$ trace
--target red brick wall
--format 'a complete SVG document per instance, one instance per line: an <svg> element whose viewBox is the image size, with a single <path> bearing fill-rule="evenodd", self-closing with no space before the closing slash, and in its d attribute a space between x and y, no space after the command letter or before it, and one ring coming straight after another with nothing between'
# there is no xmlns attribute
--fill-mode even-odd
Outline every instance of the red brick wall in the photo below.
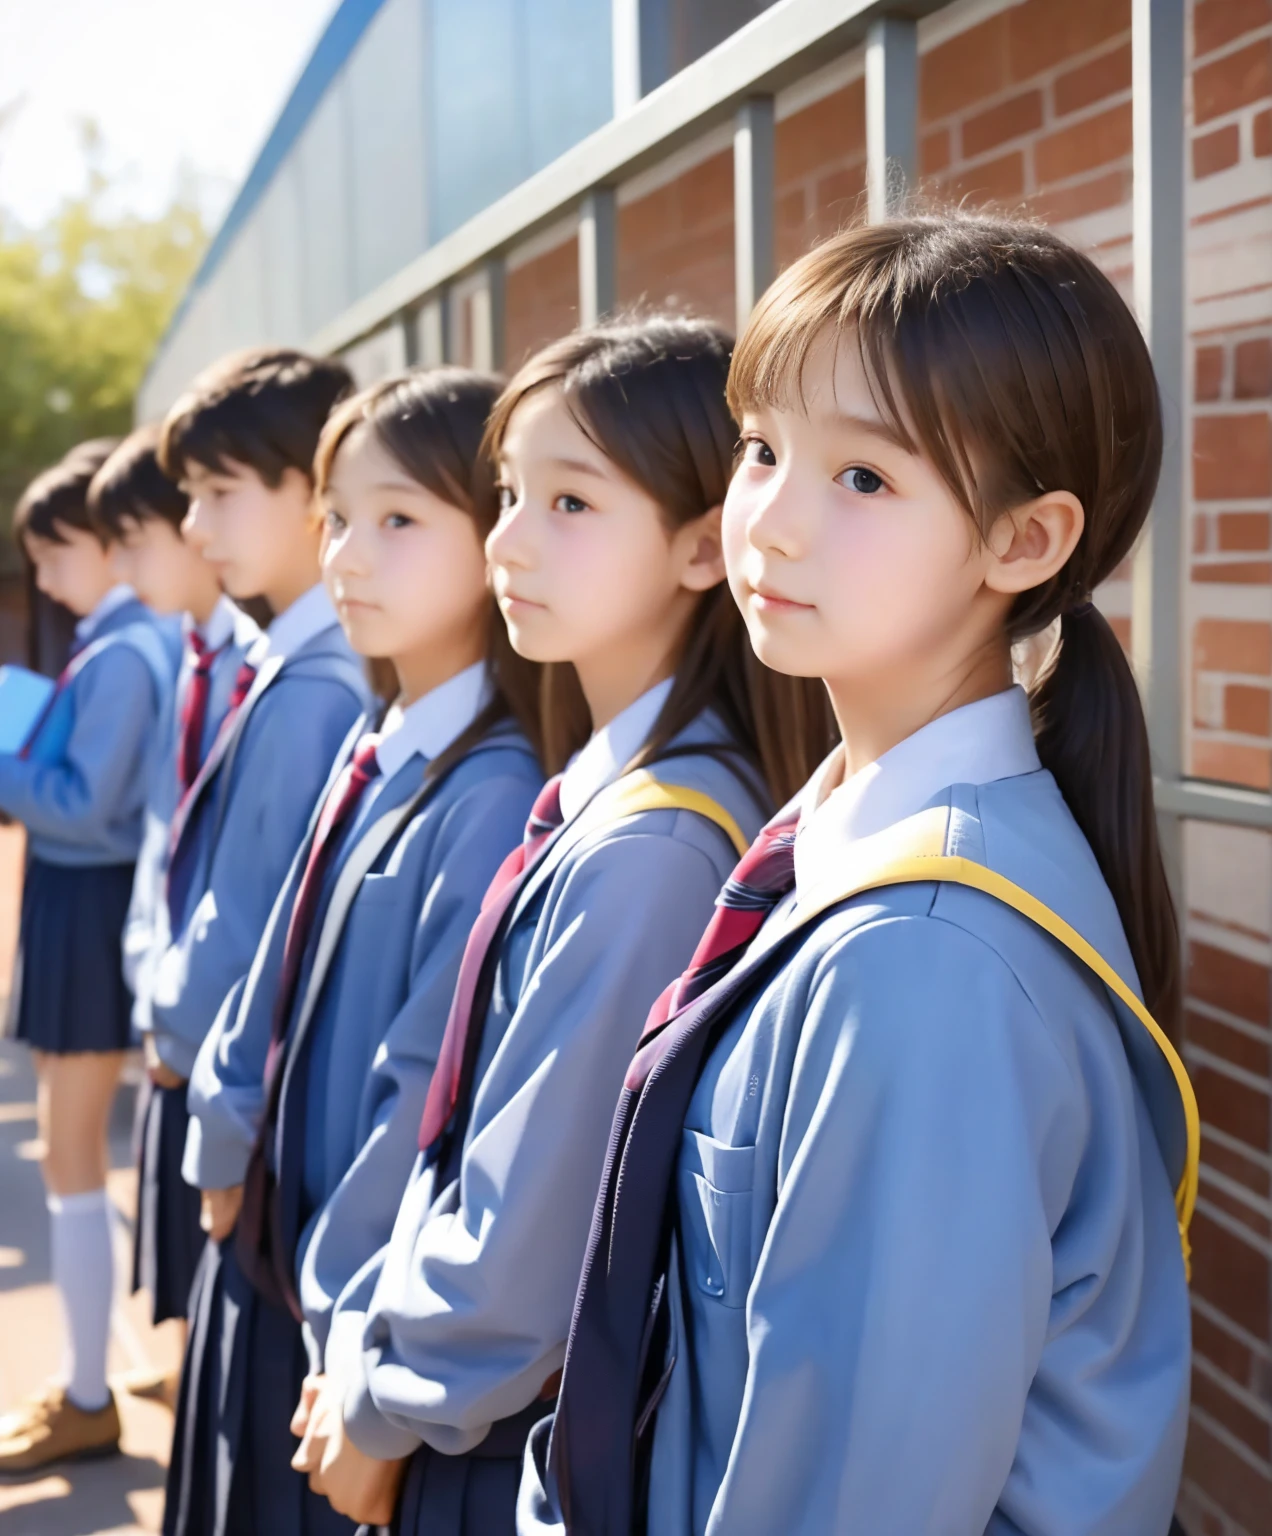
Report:
<svg viewBox="0 0 1272 1536"><path fill-rule="evenodd" d="M732 326L735 318L732 192L732 156L726 152L711 157L668 183L618 208L618 294L620 304L642 303L654 307L669 306L709 316Z"/></svg>
<svg viewBox="0 0 1272 1536"><path fill-rule="evenodd" d="M508 271L506 281L506 313L505 354L507 369L514 369L539 347L574 328L578 317L578 254L576 240L568 240Z"/></svg>

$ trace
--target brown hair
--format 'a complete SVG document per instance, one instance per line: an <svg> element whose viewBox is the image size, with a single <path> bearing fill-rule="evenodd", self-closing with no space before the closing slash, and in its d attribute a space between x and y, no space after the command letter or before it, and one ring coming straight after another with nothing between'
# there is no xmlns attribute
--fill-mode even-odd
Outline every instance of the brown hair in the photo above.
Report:
<svg viewBox="0 0 1272 1536"><path fill-rule="evenodd" d="M224 358L196 378L170 410L162 426L158 451L159 463L168 477L179 481L191 462L213 471L226 471L231 462L248 466L271 488L277 487L287 469L298 469L309 478L320 432L333 406L352 389L352 377L344 364L335 359L315 357L297 350L280 348L249 351Z"/></svg>
<svg viewBox="0 0 1272 1536"><path fill-rule="evenodd" d="M159 465L157 454L160 432L158 425L151 424L137 429L112 452L92 479L88 494L88 512L93 525L109 539L117 540L122 537L125 521L162 520L179 531L188 507L188 498Z"/></svg>
<svg viewBox="0 0 1272 1536"><path fill-rule="evenodd" d="M1054 578L1016 598L1006 637L1014 643L1060 620L1060 644L1030 695L1038 750L1092 848L1119 910L1148 1007L1168 1031L1177 1025L1180 1003L1178 928L1157 836L1147 730L1139 694L1123 649L1089 596L1126 558L1150 510L1160 465L1163 432L1158 389L1146 345L1134 318L1112 283L1090 259L1041 226L952 211L901 218L840 233L787 270L763 297L737 348L729 381L733 410L799 401L803 368L815 343L828 334L857 346L880 412L910 450L930 460L983 536L1002 513L1055 489L1071 492L1085 508L1085 528L1070 559Z"/></svg>
<svg viewBox="0 0 1272 1536"><path fill-rule="evenodd" d="M341 402L321 433L312 469L319 494L327 489L337 452L353 430L363 426L409 476L434 495L471 515L482 542L494 526L498 510L492 470L481 446L486 419L503 383L499 378L454 366L426 370L414 370L382 381ZM443 756L455 761L501 719L512 717L542 758L538 701L541 684L541 668L515 654L493 596L490 600L486 663L493 692L491 703Z"/></svg>
<svg viewBox="0 0 1272 1536"><path fill-rule="evenodd" d="M733 339L721 328L707 321L671 316L653 316L610 322L569 335L542 349L519 370L496 404L487 429L487 452L496 460L514 410L533 392L550 386L559 388L574 419L599 450L657 503L670 529L682 526L724 502L738 432L724 398ZM724 581L699 600L679 659L671 691L636 764L667 755L670 744L703 710L711 709L724 723L737 750L759 768L778 804L790 798L833 742L829 702L821 682L786 678L767 669L756 658ZM547 667L543 699L544 737L549 768L559 767L590 733L590 718L572 665Z"/></svg>
<svg viewBox="0 0 1272 1536"><path fill-rule="evenodd" d="M95 475L117 445L117 439L86 440L72 448L60 462L39 474L27 487L16 505L12 522L13 536L20 546L28 535L58 543L66 543L62 530L68 529L91 533L105 546L110 538L92 519L89 510L89 489Z"/></svg>

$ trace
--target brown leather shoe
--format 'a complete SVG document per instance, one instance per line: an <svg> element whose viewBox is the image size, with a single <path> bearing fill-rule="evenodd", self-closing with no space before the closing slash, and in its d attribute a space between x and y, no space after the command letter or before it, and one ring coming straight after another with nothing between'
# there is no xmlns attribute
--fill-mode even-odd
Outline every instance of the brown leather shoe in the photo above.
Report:
<svg viewBox="0 0 1272 1536"><path fill-rule="evenodd" d="M0 1421L0 1475L21 1475L41 1470L56 1462L107 1456L118 1452L121 1428L114 1396L101 1410L86 1413L70 1400L63 1386L53 1386Z"/></svg>

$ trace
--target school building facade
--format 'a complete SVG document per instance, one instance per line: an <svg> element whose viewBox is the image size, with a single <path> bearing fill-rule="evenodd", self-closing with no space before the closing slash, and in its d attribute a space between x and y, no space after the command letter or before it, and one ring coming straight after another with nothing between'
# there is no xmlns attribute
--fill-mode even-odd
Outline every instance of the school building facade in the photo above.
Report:
<svg viewBox="0 0 1272 1536"><path fill-rule="evenodd" d="M344 0L329 24L156 356L138 399L139 417L158 415L194 371L230 348L270 341L344 353L363 382L413 361L513 366L535 345L619 305L674 303L736 324L775 271L858 211L887 209L903 184L1038 214L1093 252L1136 301L1163 382L1170 441L1150 539L1098 598L1132 651L1148 702L1162 817L1187 925L1189 970L1185 1051L1201 1103L1204 1131L1201 1192L1194 1230L1195 1391L1181 1516L1192 1536L1257 1536L1272 1518L1272 0L954 0L951 4L797 0Z"/></svg>

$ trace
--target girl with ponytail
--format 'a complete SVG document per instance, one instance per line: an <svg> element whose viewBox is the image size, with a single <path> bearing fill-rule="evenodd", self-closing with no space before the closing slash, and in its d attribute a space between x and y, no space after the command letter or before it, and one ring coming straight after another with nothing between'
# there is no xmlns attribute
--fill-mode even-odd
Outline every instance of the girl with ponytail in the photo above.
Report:
<svg viewBox="0 0 1272 1536"><path fill-rule="evenodd" d="M1143 338L1117 291L1090 260L1038 227L957 213L904 218L842 233L787 270L760 303L733 356L729 401L743 431L722 534L730 584L760 660L781 674L825 680L842 740L799 797L768 824L736 869L687 971L652 1011L617 1109L578 1296L557 1412L532 1433L519 1505L521 1536L552 1529L595 1536L866 1532L1165 1532L1179 1481L1188 1407L1187 1226L1195 1193L1198 1119L1188 1080L1169 1039L1178 1011L1178 937L1155 830L1145 720L1124 654L1090 596L1130 551L1154 497L1162 433L1157 387ZM1058 645L1031 694L1013 683L1013 644L1058 624Z"/></svg>

